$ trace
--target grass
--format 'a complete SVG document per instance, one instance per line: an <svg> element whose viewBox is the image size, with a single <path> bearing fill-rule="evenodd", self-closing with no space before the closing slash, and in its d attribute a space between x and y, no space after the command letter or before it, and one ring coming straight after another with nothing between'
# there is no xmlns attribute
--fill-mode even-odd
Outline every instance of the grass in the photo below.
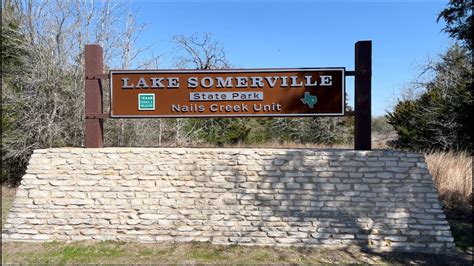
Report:
<svg viewBox="0 0 474 266"><path fill-rule="evenodd" d="M191 249L189 253L191 259L199 261L208 262L217 261L221 261L226 259L226 256L224 255L225 249L225 247L211 248L212 249L207 248L203 250L201 246L196 246L192 248Z"/></svg>
<svg viewBox="0 0 474 266"><path fill-rule="evenodd" d="M433 177L433 180L444 206L449 209L456 209L468 213L472 213L472 191L473 187L472 164L472 157L468 154L463 152L459 153L449 152L434 152L426 154L426 160L429 170Z"/></svg>
<svg viewBox="0 0 474 266"><path fill-rule="evenodd" d="M449 152L433 152L426 155L426 159L430 173L432 174L434 183L437 189L455 240L456 246L459 250L465 252L469 250L471 253L474 246L473 225L474 220L472 212L473 189L472 162L472 157L468 154L463 152L459 153Z"/></svg>
<svg viewBox="0 0 474 266"><path fill-rule="evenodd" d="M100 242L87 244L83 243L66 244L59 242L51 242L49 243L36 244L28 243L10 243L2 245L2 263L52 264L50 263L58 264L73 263L92 263L102 261L112 261L118 258L123 257L128 255L127 251L124 246L119 243L107 242Z"/></svg>
<svg viewBox="0 0 474 266"><path fill-rule="evenodd" d="M117 242L107 241L105 242L87 242L65 243L56 242L48 243L9 243L3 244L3 252L2 263L43 264L117 264L148 264L152 263L181 264L207 264L211 263L220 264L224 263L233 264L324 264L370 264L393 265L423 263L421 264L448 263L452 265L469 265L469 261L453 256L413 253L373 253L362 250L356 246L340 249L301 248L293 247L266 247L226 246L212 245L207 243L147 244L128 242Z"/></svg>
<svg viewBox="0 0 474 266"><path fill-rule="evenodd" d="M80 262L88 262L91 260L96 260L103 257L110 258L118 257L126 255L126 252L123 247L118 246L112 243L108 243L102 242L97 245L83 246L79 246L75 245L71 246L67 246L62 249L61 255L61 262L66 262L72 260Z"/></svg>
<svg viewBox="0 0 474 266"><path fill-rule="evenodd" d="M14 188L3 186L2 187L2 230L3 228L3 224L5 223L7 216L8 213L13 203L13 202L15 195L16 189Z"/></svg>

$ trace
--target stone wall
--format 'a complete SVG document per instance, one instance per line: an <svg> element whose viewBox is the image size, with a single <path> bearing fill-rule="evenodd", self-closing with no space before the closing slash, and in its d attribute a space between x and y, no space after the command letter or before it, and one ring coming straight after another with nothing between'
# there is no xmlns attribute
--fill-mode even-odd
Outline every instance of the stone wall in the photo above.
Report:
<svg viewBox="0 0 474 266"><path fill-rule="evenodd" d="M177 242L206 241L217 244L334 246L359 245L377 250L416 250L430 252L445 252L454 248L453 239L422 154L381 150L371 151L297 149L201 149L157 148L106 148L100 149L60 148L35 151L22 181L2 235L3 241L44 241L113 240L151 242L173 241Z"/></svg>

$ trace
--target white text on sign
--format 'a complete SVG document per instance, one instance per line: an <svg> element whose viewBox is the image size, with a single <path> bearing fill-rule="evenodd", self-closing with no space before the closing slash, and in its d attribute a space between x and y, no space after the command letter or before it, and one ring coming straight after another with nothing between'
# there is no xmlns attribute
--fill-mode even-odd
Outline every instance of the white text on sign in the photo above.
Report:
<svg viewBox="0 0 474 266"><path fill-rule="evenodd" d="M263 92L193 92L188 95L190 96L189 100L192 101L248 101L250 100L255 101L263 101Z"/></svg>

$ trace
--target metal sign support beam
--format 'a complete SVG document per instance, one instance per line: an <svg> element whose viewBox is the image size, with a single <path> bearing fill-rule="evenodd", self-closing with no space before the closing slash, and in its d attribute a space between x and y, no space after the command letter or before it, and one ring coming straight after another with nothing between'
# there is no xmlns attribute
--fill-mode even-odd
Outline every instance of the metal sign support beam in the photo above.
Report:
<svg viewBox="0 0 474 266"><path fill-rule="evenodd" d="M372 55L372 41L358 41L355 45L355 118L354 141L354 150L371 150L371 89Z"/></svg>
<svg viewBox="0 0 474 266"><path fill-rule="evenodd" d="M103 118L93 116L93 114L103 114L103 93L101 79L97 78L98 74L102 75L103 71L103 50L101 46L97 45L86 45L85 48L85 144L84 142L86 148L99 148L103 147Z"/></svg>

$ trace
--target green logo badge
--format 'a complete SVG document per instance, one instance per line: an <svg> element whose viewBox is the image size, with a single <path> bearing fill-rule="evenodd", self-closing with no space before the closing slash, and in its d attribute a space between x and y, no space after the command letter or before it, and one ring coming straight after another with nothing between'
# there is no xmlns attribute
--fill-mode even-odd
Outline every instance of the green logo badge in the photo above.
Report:
<svg viewBox="0 0 474 266"><path fill-rule="evenodd" d="M155 110L155 94L148 93L146 94L138 94L138 110L140 111L144 111Z"/></svg>

